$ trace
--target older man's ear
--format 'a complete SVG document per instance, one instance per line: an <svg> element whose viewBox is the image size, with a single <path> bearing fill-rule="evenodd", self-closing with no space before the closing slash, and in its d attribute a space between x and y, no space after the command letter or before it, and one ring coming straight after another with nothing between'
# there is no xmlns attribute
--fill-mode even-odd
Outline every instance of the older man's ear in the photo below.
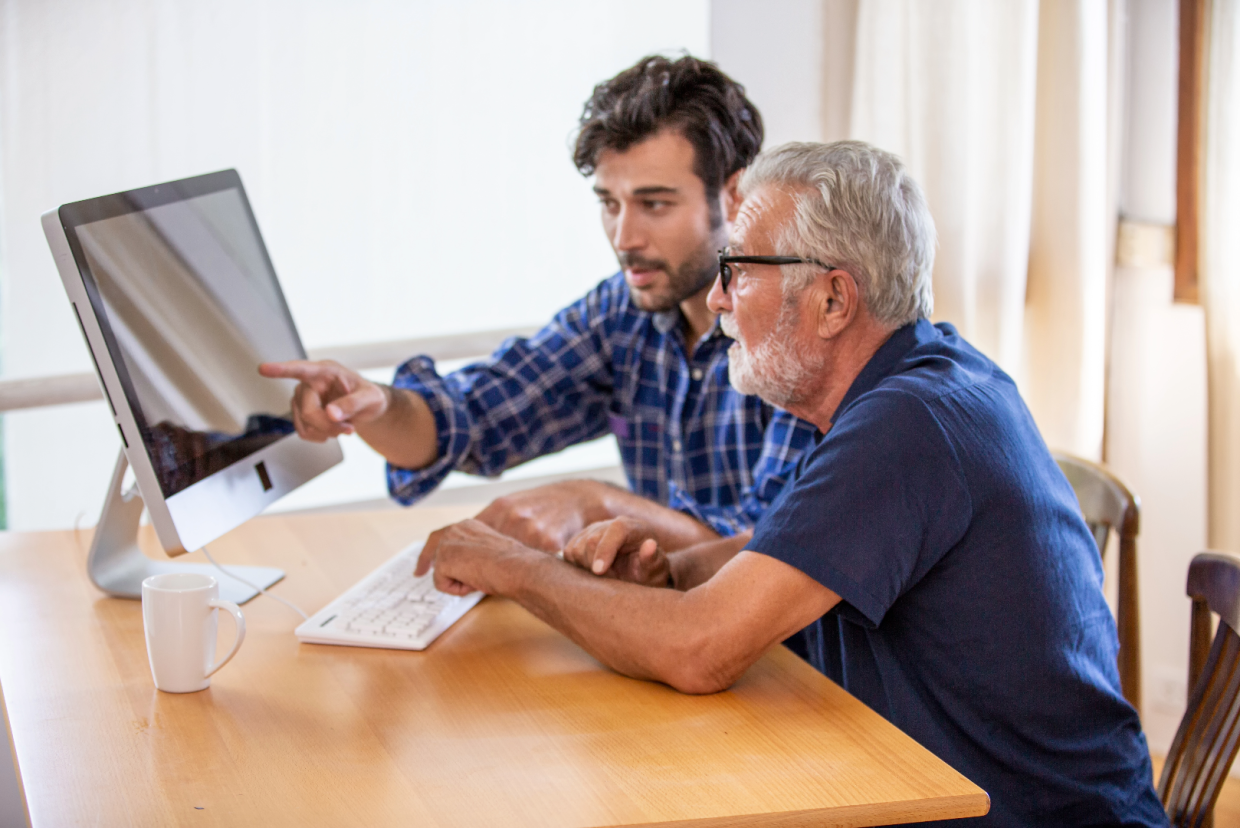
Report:
<svg viewBox="0 0 1240 828"><path fill-rule="evenodd" d="M836 337L850 326L860 310L859 289L853 276L845 270L835 269L818 279L813 293L818 317L818 335L824 339L831 339Z"/></svg>

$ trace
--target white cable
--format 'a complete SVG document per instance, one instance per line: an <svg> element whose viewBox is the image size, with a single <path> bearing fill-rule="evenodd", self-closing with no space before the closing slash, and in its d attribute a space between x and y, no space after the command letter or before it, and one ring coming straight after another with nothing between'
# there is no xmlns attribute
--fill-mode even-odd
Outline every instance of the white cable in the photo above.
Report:
<svg viewBox="0 0 1240 828"><path fill-rule="evenodd" d="M207 547L203 545L202 550L204 554L213 566L225 575L255 590L265 596L273 599L289 607L299 614L304 620L308 620L309 616L302 610L291 602L281 597L267 592L264 588L245 579L223 568L211 555Z"/></svg>

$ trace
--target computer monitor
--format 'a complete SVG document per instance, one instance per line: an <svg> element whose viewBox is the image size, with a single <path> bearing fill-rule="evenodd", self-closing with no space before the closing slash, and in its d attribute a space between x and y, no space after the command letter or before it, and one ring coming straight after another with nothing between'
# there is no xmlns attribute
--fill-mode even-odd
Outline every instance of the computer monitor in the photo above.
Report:
<svg viewBox="0 0 1240 828"><path fill-rule="evenodd" d="M144 503L163 548L172 556L199 549L258 513L276 500L342 460L337 441L316 444L298 438L290 418L291 381L260 378L256 367L262 362L305 358L305 354L237 171L224 171L67 204L42 216L44 231L119 431L122 448L90 554L91 579L108 594L138 598L144 577L161 571L207 568L203 565L150 560L137 549L137 527ZM240 566L242 576L265 587L284 575L278 569ZM221 578L221 594L240 603L255 593L232 579ZM126 465L133 469L137 492L121 490Z"/></svg>

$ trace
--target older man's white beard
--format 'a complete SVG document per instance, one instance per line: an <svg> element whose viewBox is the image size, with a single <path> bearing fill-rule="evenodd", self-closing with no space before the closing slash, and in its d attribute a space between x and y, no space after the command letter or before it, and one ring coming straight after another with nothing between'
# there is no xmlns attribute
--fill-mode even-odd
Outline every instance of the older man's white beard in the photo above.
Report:
<svg viewBox="0 0 1240 828"><path fill-rule="evenodd" d="M795 309L786 306L782 309L775 328L757 347L751 350L742 344L731 314L721 314L721 326L725 334L735 341L729 349L729 382L739 393L756 395L772 405L786 409L801 402L809 396L815 379L821 369L820 360L801 355L792 344L796 319Z"/></svg>

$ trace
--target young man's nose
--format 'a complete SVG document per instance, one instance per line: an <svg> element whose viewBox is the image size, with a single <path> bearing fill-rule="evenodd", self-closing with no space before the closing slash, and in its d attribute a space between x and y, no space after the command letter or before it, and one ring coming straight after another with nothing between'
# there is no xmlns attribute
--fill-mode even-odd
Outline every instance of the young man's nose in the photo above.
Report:
<svg viewBox="0 0 1240 828"><path fill-rule="evenodd" d="M639 250L646 245L645 232L639 217L632 211L626 208L622 208L617 217L612 232L612 240L614 248L619 251Z"/></svg>

